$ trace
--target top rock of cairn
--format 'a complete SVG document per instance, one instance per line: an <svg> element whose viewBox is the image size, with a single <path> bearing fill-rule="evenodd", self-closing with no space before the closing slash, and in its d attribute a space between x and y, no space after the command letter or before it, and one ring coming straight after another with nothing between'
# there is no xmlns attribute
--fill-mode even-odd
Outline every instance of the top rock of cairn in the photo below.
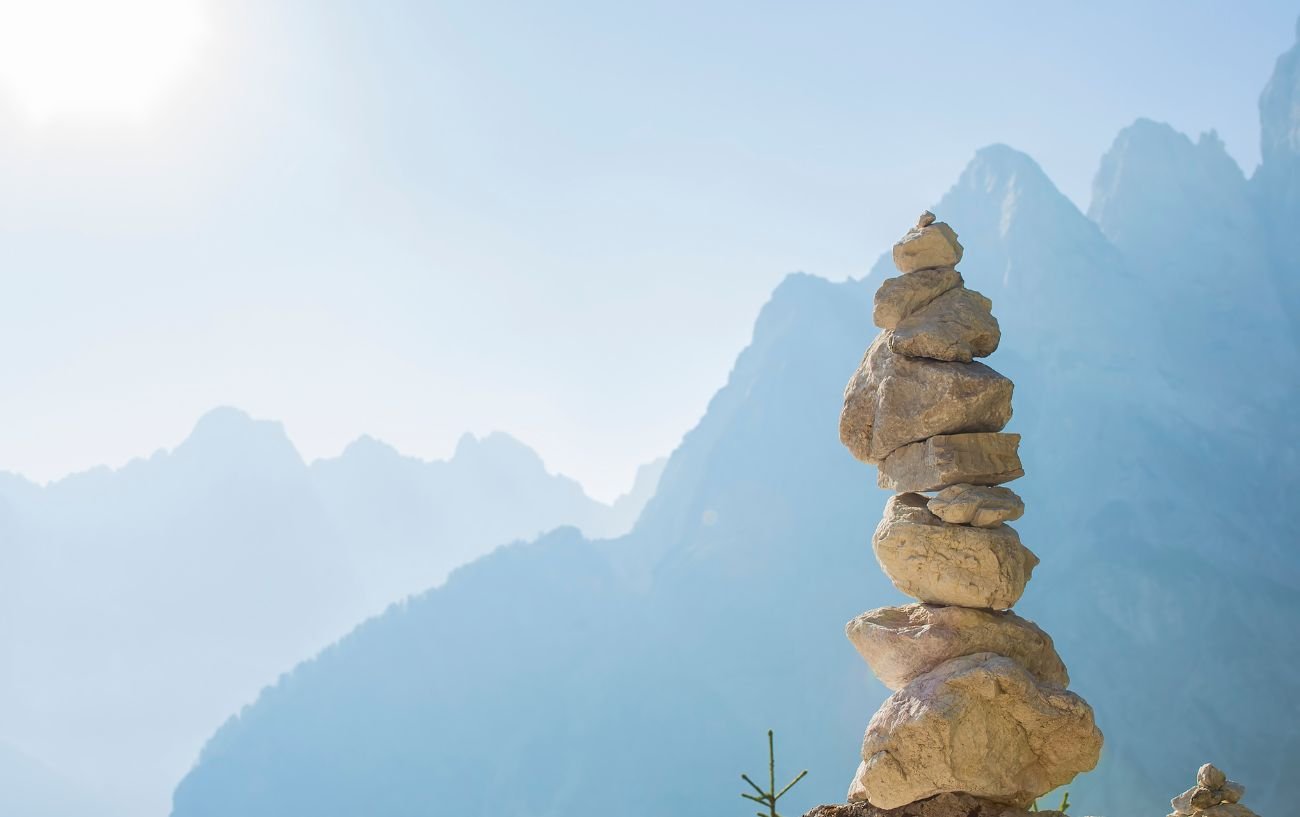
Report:
<svg viewBox="0 0 1300 817"><path fill-rule="evenodd" d="M871 720L864 737L860 765L849 792L850 806L823 807L819 817L1020 817L1036 798L1096 765L1102 740L1087 702L1066 688L1069 675L1046 632L1011 612L1038 560L1009 525L1024 511L1020 497L1000 484L1022 477L1018 435L1001 432L1011 417L1012 382L976 359L993 353L1001 336L988 299L966 287L955 267L964 252L955 232L927 211L893 249L894 262L903 274L883 281L876 295L872 319L881 329L847 386L840 421L840 438L856 458L879 467L879 486L896 491L872 540L877 560L897 589L922 603L875 609L849 622L847 635L879 678L895 691ZM1206 817L1239 817L1223 811Z"/></svg>
<svg viewBox="0 0 1300 817"><path fill-rule="evenodd" d="M893 259L896 266L902 273L909 273L923 269L955 267L962 257L963 248L957 239L957 235L946 223L936 222L933 212L925 211L920 217L915 227L906 234L893 248Z"/></svg>

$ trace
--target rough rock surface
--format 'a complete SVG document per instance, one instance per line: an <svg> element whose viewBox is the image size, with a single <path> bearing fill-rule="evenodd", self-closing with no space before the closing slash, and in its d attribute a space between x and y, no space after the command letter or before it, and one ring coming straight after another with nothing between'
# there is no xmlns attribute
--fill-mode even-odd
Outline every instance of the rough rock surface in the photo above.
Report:
<svg viewBox="0 0 1300 817"><path fill-rule="evenodd" d="M922 270L884 280L874 296L873 323L881 329L893 329L903 320L945 293L964 284L959 271L949 267Z"/></svg>
<svg viewBox="0 0 1300 817"><path fill-rule="evenodd" d="M864 800L888 810L945 792L962 792L1025 809L1039 797L1096 765L1102 741L1090 707L1077 694L1042 684L1010 658L982 652L948 661L894 693L873 717L864 738L862 760L849 800Z"/></svg>
<svg viewBox="0 0 1300 817"><path fill-rule="evenodd" d="M992 302L980 293L960 286L943 293L898 323L889 336L888 342L891 350L899 354L945 361L970 362L973 358L988 356L996 350L1000 341L1000 327L991 312Z"/></svg>
<svg viewBox="0 0 1300 817"><path fill-rule="evenodd" d="M856 802L843 805L824 805L807 812L803 817L1032 817L1066 817L1062 812L1052 811L1030 812L963 793L945 793L894 809L882 809L865 802Z"/></svg>
<svg viewBox="0 0 1300 817"><path fill-rule="evenodd" d="M889 500L872 540L874 552L884 572L901 592L926 603L1006 610L1018 601L1038 561L1037 557L1022 544L1015 530L1005 525L987 528L953 525L944 522L927 509L927 497L909 493L894 496Z"/></svg>
<svg viewBox="0 0 1300 817"><path fill-rule="evenodd" d="M878 608L862 614L846 624L846 635L880 680L894 691L952 658L983 652L995 653L1014 660L1045 684L1065 688L1069 682L1068 673L1049 635L1033 623L1010 612L996 612L965 607L911 604L903 606Z"/></svg>
<svg viewBox="0 0 1300 817"><path fill-rule="evenodd" d="M840 418L840 439L858 459L876 464L901 446L933 436L965 432L988 432L1003 429L1011 416L1012 381L982 364L966 364L909 358L891 352L883 334L873 342L847 386Z"/></svg>
<svg viewBox="0 0 1300 817"><path fill-rule="evenodd" d="M961 433L934 437L897 448L879 464L878 486L895 491L936 491L958 484L994 485L1014 480L1024 475L1018 452L1020 435L1007 433Z"/></svg>
<svg viewBox="0 0 1300 817"><path fill-rule="evenodd" d="M999 523L1019 519L1024 512L1024 503L1016 493L1008 488L997 486L978 486L967 484L959 484L944 489L928 502L928 509L945 521L954 524L964 524L982 527L990 527Z"/></svg>
<svg viewBox="0 0 1300 817"><path fill-rule="evenodd" d="M896 267L903 273L910 273L924 268L947 267L955 267L962 258L963 246L958 242L957 235L946 223L936 222L923 226L917 226L904 235L893 247L893 259Z"/></svg>

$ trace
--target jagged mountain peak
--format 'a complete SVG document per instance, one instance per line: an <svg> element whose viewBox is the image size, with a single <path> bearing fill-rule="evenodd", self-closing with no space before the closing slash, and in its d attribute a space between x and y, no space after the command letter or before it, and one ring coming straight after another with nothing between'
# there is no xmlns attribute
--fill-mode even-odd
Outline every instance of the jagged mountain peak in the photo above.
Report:
<svg viewBox="0 0 1300 817"><path fill-rule="evenodd" d="M1300 19L1297 23L1297 41L1288 51L1279 56L1273 73L1260 97L1259 103L1261 126L1261 152L1264 164L1293 162L1300 158Z"/></svg>
<svg viewBox="0 0 1300 817"><path fill-rule="evenodd" d="M256 419L236 407L224 406L212 409L199 418L190 434L172 452L174 457L181 461L199 460L251 468L276 463L285 466L305 464L280 422Z"/></svg>

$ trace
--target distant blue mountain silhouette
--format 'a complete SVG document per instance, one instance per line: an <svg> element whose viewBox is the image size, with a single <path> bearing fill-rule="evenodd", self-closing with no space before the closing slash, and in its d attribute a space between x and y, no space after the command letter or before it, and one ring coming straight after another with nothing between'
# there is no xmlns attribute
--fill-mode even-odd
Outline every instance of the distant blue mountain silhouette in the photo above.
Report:
<svg viewBox="0 0 1300 817"><path fill-rule="evenodd" d="M451 460L428 462L402 456L382 442L363 437L336 458L305 464L278 423L256 420L232 407L206 413L181 445L116 470L101 467L43 487L0 473L0 719L0 741L11 742L131 814L165 812L173 788L212 731L281 673L408 594L439 584L451 569L506 543L572 524L595 536L625 532L654 488L659 468L648 465L632 493L613 507L589 499L575 481L547 472L537 453L505 434L462 438ZM13 801L0 794L0 817L29 817L7 811ZM0 780L17 763L0 752Z"/></svg>

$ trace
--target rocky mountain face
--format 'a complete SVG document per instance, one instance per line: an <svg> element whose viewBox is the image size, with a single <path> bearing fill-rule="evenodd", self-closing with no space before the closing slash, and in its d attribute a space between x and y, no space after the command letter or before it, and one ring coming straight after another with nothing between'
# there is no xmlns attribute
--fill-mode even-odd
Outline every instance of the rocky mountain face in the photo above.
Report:
<svg viewBox="0 0 1300 817"><path fill-rule="evenodd" d="M451 460L430 462L407 458L374 439L358 440L338 458L305 464L278 424L254 420L231 408L206 414L183 444L115 471L101 468L41 487L11 475L0 475L0 740L8 741L133 813L163 813L170 793L211 731L282 672L406 595L440 583L451 569L503 544L572 523L595 537L629 529L639 509L634 496L615 509L590 499L573 480L547 473L536 453L505 435L462 439ZM643 474L640 497L653 490L654 468Z"/></svg>
<svg viewBox="0 0 1300 817"><path fill-rule="evenodd" d="M790 811L842 800L862 742L862 722L886 697L838 631L872 599L884 606L904 601L875 567L868 542L885 497L834 439L844 379L872 337L870 294L884 277L881 265L866 280L836 284L795 275L774 292L728 382L666 466L660 488L631 535L599 544L568 530L496 552L455 573L446 584L380 616L290 674L217 732L175 794L175 817L283 814L484 815L516 810L544 816L599 813L616 801L623 814L727 813L739 807L735 774L763 762L761 733L775 727L782 756L813 771L790 795ZM997 303L1003 343L988 363L1016 382L1016 410L1005 430L1035 441L1023 454L1021 539L1043 559L1016 610L1051 633L1074 687L1086 691L1107 740L1098 768L1072 783L1071 800L1085 813L1127 817L1156 813L1205 757L1220 759L1251 792L1253 810L1285 814L1300 761L1300 738L1292 727L1300 694L1300 560L1295 551L1300 525L1288 512L1300 463L1294 418L1295 376L1300 180L1296 133L1300 50L1284 55L1261 103L1265 162L1249 181L1230 165L1213 135L1195 141L1143 121L1122 133L1102 163L1090 219L1061 195L1031 159L1001 145L981 150L934 211L963 231L965 281Z"/></svg>

